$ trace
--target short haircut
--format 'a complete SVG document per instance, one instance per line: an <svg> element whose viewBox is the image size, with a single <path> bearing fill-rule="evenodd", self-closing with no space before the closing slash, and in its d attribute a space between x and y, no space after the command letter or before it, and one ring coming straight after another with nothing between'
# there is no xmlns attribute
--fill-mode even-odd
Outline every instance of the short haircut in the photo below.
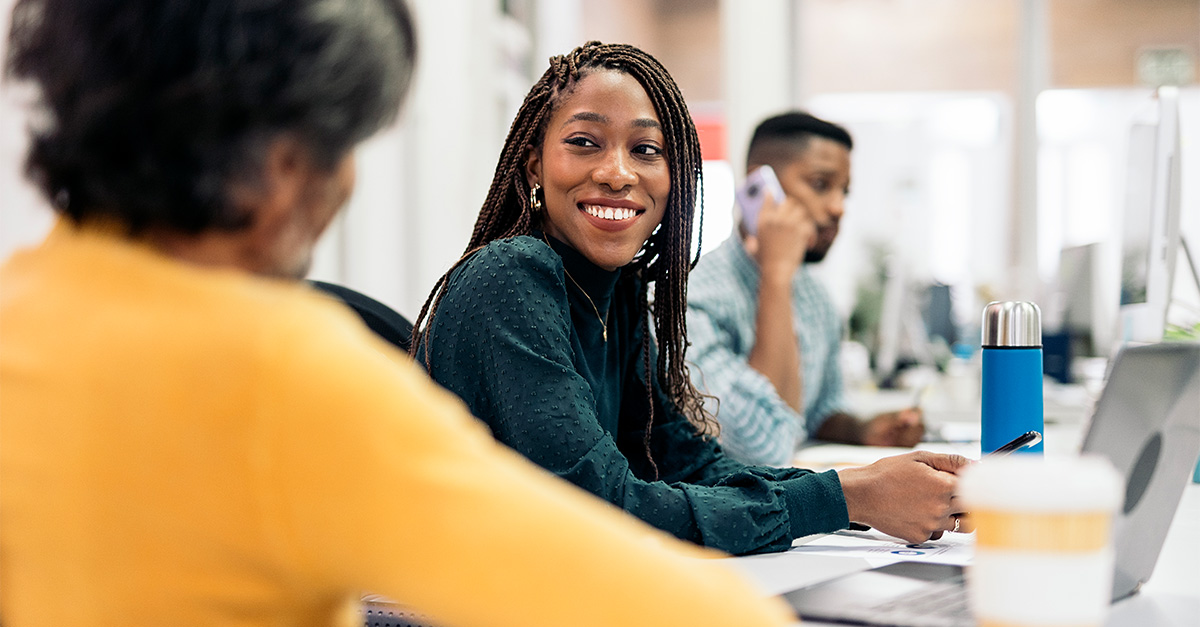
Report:
<svg viewBox="0 0 1200 627"><path fill-rule="evenodd" d="M40 101L34 112L26 174L51 200L56 210L77 222L98 218L115 219L135 233L154 226L193 234L212 229L238 230L251 221L243 208L234 206L229 193L232 183L254 185L260 181L264 149L274 138L289 137L299 142L317 167L330 171L361 141L396 119L416 59L412 19L403 0L213 0L202 2L175 0L19 0L13 10L6 76L35 83Z"/></svg>
<svg viewBox="0 0 1200 627"><path fill-rule="evenodd" d="M747 169L762 165L770 165L777 169L797 158L807 149L812 137L822 137L841 144L849 150L853 148L852 138L845 128L800 111L793 111L771 117L761 122L756 128L751 139L747 154Z"/></svg>

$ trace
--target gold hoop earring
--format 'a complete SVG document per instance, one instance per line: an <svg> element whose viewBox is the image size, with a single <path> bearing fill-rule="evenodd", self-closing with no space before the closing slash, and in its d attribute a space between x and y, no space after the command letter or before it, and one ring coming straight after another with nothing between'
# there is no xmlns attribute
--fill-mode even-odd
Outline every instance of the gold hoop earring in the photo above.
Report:
<svg viewBox="0 0 1200 627"><path fill-rule="evenodd" d="M542 207L542 202L537 197L537 193L541 188L540 184L535 184L530 188L529 202L532 212L537 213L541 211Z"/></svg>

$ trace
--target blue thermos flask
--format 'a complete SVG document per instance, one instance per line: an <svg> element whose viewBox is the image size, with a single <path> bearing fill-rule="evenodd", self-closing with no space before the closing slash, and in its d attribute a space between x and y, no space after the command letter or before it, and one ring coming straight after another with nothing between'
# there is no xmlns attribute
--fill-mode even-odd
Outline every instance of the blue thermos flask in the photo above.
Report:
<svg viewBox="0 0 1200 627"><path fill-rule="evenodd" d="M1042 382L1043 368L1040 311L1036 304L1029 302L991 302L984 308L982 324L981 439L982 453L988 454L1029 430L1044 433L1043 392ZM1040 443L1021 450L1022 453L1041 454L1044 446Z"/></svg>

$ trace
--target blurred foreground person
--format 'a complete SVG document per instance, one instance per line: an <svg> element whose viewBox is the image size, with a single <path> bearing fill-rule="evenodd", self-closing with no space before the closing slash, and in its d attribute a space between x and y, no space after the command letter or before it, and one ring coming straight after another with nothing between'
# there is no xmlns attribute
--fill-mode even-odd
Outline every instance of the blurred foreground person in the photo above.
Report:
<svg viewBox="0 0 1200 627"><path fill-rule="evenodd" d="M760 597L720 565L546 474L496 443L451 395L438 390L405 356L375 337L347 310L301 284L316 240L352 190L355 146L395 118L415 60L410 15L398 0L205 2L22 0L14 8L7 74L41 89L27 169L61 216L41 246L13 255L0 272L0 412L0 621L7 627L35 625L320 625L361 623L354 604L363 590L388 595L449 625L774 625L789 622L780 603Z"/></svg>

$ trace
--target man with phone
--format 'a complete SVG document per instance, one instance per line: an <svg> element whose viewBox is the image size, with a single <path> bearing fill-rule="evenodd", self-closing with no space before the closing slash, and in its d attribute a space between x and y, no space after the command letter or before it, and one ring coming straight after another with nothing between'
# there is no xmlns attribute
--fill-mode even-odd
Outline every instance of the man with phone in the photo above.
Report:
<svg viewBox="0 0 1200 627"><path fill-rule="evenodd" d="M924 431L920 409L912 408L861 419L845 411L839 361L842 326L826 290L814 277L808 265L822 262L836 238L850 183L851 136L844 128L805 113L790 112L764 120L753 133L747 156L748 181L739 194L738 232L702 258L690 276L688 322L693 379L699 388L720 400L717 417L722 427L721 440L730 456L751 464L789 465L796 447L806 439L886 446L911 446L920 441Z"/></svg>

